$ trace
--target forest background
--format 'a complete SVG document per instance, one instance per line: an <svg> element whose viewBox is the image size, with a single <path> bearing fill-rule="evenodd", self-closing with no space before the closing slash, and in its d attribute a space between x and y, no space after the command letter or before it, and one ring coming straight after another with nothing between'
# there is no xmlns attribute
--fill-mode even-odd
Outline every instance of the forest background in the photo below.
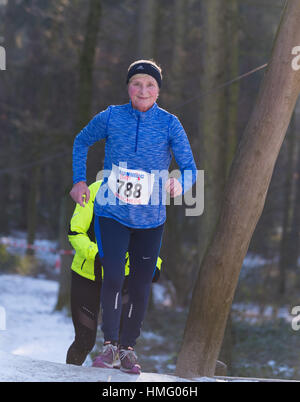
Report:
<svg viewBox="0 0 300 402"><path fill-rule="evenodd" d="M128 101L125 81L128 65L138 58L153 58L163 69L163 84L157 104L178 116L188 134L198 169L205 173L205 210L200 217L186 217L184 206L168 206L166 227L161 252L163 264L161 281L171 300L167 306L156 306L152 299L144 325L164 337L165 341L160 347L169 356L161 370L168 372L176 360L195 279L221 204L224 186L237 145L249 119L270 54L285 0L100 0L1 0L0 5L0 45L6 50L6 71L0 71L0 182L2 196L0 200L0 229L1 237L23 233L28 244L34 244L39 238L56 242L58 249L70 250L67 238L68 224L74 205L69 196L72 185L71 156L74 137L94 115L111 104L122 104ZM300 378L299 358L295 352L300 345L299 334L291 328L290 315L292 307L299 305L300 187L300 107L298 102L275 168L264 209L251 241L231 311L220 359L226 362L229 374L236 375ZM36 275L46 271L48 276L60 281L57 310L69 305L69 272L72 256L62 254L60 275L36 260L33 249L28 249L22 261L1 245L0 271ZM87 182L92 184L103 164L104 146L101 142L91 148L88 155ZM156 370L149 361L149 370ZM173 160L171 169L177 167Z"/></svg>

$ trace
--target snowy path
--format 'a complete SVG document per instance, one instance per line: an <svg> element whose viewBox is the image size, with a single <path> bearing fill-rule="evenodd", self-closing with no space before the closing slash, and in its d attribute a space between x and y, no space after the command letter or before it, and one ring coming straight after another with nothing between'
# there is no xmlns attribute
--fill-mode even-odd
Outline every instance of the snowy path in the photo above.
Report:
<svg viewBox="0 0 300 402"><path fill-rule="evenodd" d="M5 352L58 363L65 363L66 352L73 339L74 333L73 327L71 319L61 312L53 312L56 301L58 287L58 283L54 281L33 278L16 275L0 275L0 306L5 309L6 317L6 330L0 330L0 350Z"/></svg>
<svg viewBox="0 0 300 402"><path fill-rule="evenodd" d="M26 357L13 355L0 351L0 381L11 382L90 382L180 382L188 382L193 381L173 376L154 373L142 373L138 375L127 374L115 369L102 369L90 367L80 367L72 365L68 365L59 363L51 363L40 360L36 360ZM203 377L195 381L199 382L219 382L220 380Z"/></svg>
<svg viewBox="0 0 300 402"><path fill-rule="evenodd" d="M138 381L161 382L184 382L188 380L173 376L153 373L143 373L137 377L123 373L118 370L100 369L61 364L65 362L66 351L73 340L74 331L71 319L62 312L53 312L56 301L58 286L58 282L15 275L0 275L0 307L5 309L6 317L6 330L0 330L0 381L77 381L100 381L109 382L114 381L119 382ZM218 381L214 379L201 378L196 382Z"/></svg>
<svg viewBox="0 0 300 402"><path fill-rule="evenodd" d="M74 332L71 318L62 312L54 312L58 287L58 282L15 275L0 275L0 382L5 381L79 381L126 382L130 381L153 382L184 382L188 380L170 375L151 373L143 373L139 376L132 376L122 373L118 370L97 369L90 367L83 367L61 364L65 363L66 351L73 340ZM199 377L192 379L197 382L230 382L257 381L256 379L220 378ZM6 329L3 329L3 321L1 315L5 310L6 320ZM91 365L88 361L86 365Z"/></svg>

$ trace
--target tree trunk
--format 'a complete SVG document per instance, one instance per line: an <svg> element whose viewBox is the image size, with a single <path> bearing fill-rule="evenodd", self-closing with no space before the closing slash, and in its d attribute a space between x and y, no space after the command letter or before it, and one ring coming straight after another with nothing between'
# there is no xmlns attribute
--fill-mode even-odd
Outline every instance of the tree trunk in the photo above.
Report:
<svg viewBox="0 0 300 402"><path fill-rule="evenodd" d="M226 4L227 6L227 53L228 79L230 80L239 75L239 28L238 24L239 18L238 0L227 0ZM236 149L238 141L237 128L238 106L240 84L238 80L227 88L227 117L226 150L226 159L225 163L226 167L226 177L229 175L230 168Z"/></svg>
<svg viewBox="0 0 300 402"><path fill-rule="evenodd" d="M289 266L297 272L298 263L298 259L300 255L300 210L299 206L300 204L300 144L299 121L299 112L297 112L295 118L295 128L297 137L296 140L298 144L297 156L296 169L294 176L294 183L295 193L293 203L291 223L290 244L289 262ZM298 286L300 281L296 281ZM296 276L299 277L299 275Z"/></svg>
<svg viewBox="0 0 300 402"><path fill-rule="evenodd" d="M6 197L1 197L0 205L1 211L1 216L0 220L2 233L10 230L11 218L11 208L17 200L21 199L21 176L16 169L20 163L20 157L16 144L19 140L19 133L15 131L13 134L8 130L2 127L1 132L1 136L7 134L7 149L2 149L3 161L9 153L7 168L13 169L8 174L1 177L1 188L5 188ZM12 64L16 62L16 32L14 22L17 6L16 0L12 0L6 3L4 22L4 32L6 55L6 61ZM5 95L6 102L10 105L14 104L14 102L20 95L16 91L14 87L20 73L18 69L12 68L7 68L5 73L1 73L1 90ZM9 108L5 112L7 121L13 120L15 115L13 110Z"/></svg>
<svg viewBox="0 0 300 402"><path fill-rule="evenodd" d="M191 305L186 325L183 342L178 359L176 374L184 377L205 376L213 376L223 337L226 323L231 306L243 261L246 255L252 235L262 212L274 167L300 91L300 72L293 69L291 65L293 59L292 50L296 43L300 43L300 1L291 0L286 3L274 45L269 65L262 83L254 109L239 146L230 171L219 218L213 238L205 254L193 293Z"/></svg>
<svg viewBox="0 0 300 402"><path fill-rule="evenodd" d="M89 5L89 13L87 23L85 38L79 62L79 81L78 104L77 109L78 109L76 125L76 131L80 131L87 123L91 119L92 100L93 78L93 71L95 55L96 50L98 33L100 28L101 8L101 0L90 0Z"/></svg>
<svg viewBox="0 0 300 402"><path fill-rule="evenodd" d="M171 105L176 105L182 97L182 89L184 77L185 47L184 49L185 37L186 18L185 11L185 6L186 8L185 0L174 0L174 13L173 36L174 39L173 42L171 72L170 70L172 85L170 86L171 100Z"/></svg>
<svg viewBox="0 0 300 402"><path fill-rule="evenodd" d="M91 116L92 94L92 88L93 68L97 42L97 36L100 28L101 6L101 0L90 0L89 5L89 13L87 21L87 25L85 38L79 62L79 88L76 119L76 132L79 132L89 120ZM63 250L70 250L72 249L67 237L71 215L75 205L68 193L71 187L72 177L71 150L70 157L65 162L63 178L66 191L66 196L62 199L61 204L62 211L60 218L60 224L59 247ZM72 256L64 253L61 258L61 263L60 284L57 302L56 309L61 309L65 306L69 307L70 295L70 268L72 261Z"/></svg>
<svg viewBox="0 0 300 402"><path fill-rule="evenodd" d="M225 114L225 89L209 93L209 89L226 81L226 48L224 45L224 38L226 34L226 27L225 18L226 14L224 4L218 0L203 1L203 6L204 24L203 31L205 35L203 73L201 76L201 86L204 93L208 92L203 99L201 107L201 126L202 142L201 146L203 154L203 168L205 172L205 210L201 219L201 223L199 235L199 257L201 262L210 237L216 224L217 217L219 212L224 189L225 173L225 145L224 128L226 123Z"/></svg>
<svg viewBox="0 0 300 402"><path fill-rule="evenodd" d="M65 308L70 309L70 295L71 273L71 267L73 256L70 254L61 254L61 269L59 281L59 289L58 296L55 308L57 310L61 310ZM68 240L67 234L71 215L75 205L70 205L69 198L69 194L66 194L62 199L60 209L59 230L60 234L59 241L59 246L60 250L71 250L70 244Z"/></svg>
<svg viewBox="0 0 300 402"><path fill-rule="evenodd" d="M139 0L138 18L137 47L137 59L150 59L154 57L154 51L155 13L155 9L156 5L154 0Z"/></svg>
<svg viewBox="0 0 300 402"><path fill-rule="evenodd" d="M279 296L284 296L286 289L286 271L288 267L289 263L290 244L291 226L291 220L293 184L294 161L295 159L295 139L296 135L295 128L295 118L293 118L291 122L290 133L289 137L286 139L288 140L287 159L285 169L285 182L283 188L283 213L282 234L280 248L279 271L278 292Z"/></svg>
<svg viewBox="0 0 300 402"><path fill-rule="evenodd" d="M190 275L190 269L193 266L186 266L185 270L182 265L186 263L186 256L183 255L183 242L182 240L184 233L182 222L182 207L176 206L173 201L167 207L167 216L163 246L166 255L164 269L165 276L170 279L176 290L176 302L181 306L185 304L188 293L188 281L186 280ZM183 68L185 59L184 44L184 37L186 21L184 9L185 5L185 0L175 0L173 7L174 22L173 29L174 45L172 51L172 55L170 75L172 84L167 95L168 99L166 103L172 107L178 105L178 100L182 98L183 72ZM172 161L171 169L176 169L175 162Z"/></svg>
<svg viewBox="0 0 300 402"><path fill-rule="evenodd" d="M32 170L32 175L31 177L29 191L27 205L27 244L33 245L35 240L36 234L36 229L38 209L39 183L40 185L40 173L41 169L39 165L35 165ZM35 255L34 249L29 248L25 251L27 255Z"/></svg>
<svg viewBox="0 0 300 402"><path fill-rule="evenodd" d="M239 75L239 13L238 0L228 0L226 3L226 25L227 61L228 75L227 79L230 80ZM227 120L226 124L227 130L225 134L226 138L225 151L226 158L225 162L226 170L226 178L228 176L238 142L237 123L239 104L239 97L240 83L237 81L228 87L226 91L227 105ZM226 326L223 342L221 349L219 358L222 362L226 363L229 374L232 367L232 351L233 347L232 334L232 324L231 313L229 315Z"/></svg>

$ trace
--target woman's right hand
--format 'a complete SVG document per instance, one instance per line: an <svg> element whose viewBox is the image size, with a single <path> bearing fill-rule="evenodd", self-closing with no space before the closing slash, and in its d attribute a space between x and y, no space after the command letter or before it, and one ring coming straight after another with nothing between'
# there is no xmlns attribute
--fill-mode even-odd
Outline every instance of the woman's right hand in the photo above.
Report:
<svg viewBox="0 0 300 402"><path fill-rule="evenodd" d="M86 204L89 200L90 196L90 191L86 183L87 182L81 181L75 184L74 183L72 190L70 191L70 195L73 200L77 203L84 207L84 201Z"/></svg>

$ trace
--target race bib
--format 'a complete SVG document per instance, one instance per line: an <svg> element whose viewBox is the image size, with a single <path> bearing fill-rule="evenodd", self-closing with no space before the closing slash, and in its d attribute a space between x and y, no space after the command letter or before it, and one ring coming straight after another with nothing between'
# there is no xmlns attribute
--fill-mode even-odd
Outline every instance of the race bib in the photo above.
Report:
<svg viewBox="0 0 300 402"><path fill-rule="evenodd" d="M116 197L125 203L136 205L147 205L153 190L154 180L154 175L140 170L135 170L129 169L122 167L117 166L113 164L112 167L111 173L108 179L108 185L110 189Z"/></svg>

